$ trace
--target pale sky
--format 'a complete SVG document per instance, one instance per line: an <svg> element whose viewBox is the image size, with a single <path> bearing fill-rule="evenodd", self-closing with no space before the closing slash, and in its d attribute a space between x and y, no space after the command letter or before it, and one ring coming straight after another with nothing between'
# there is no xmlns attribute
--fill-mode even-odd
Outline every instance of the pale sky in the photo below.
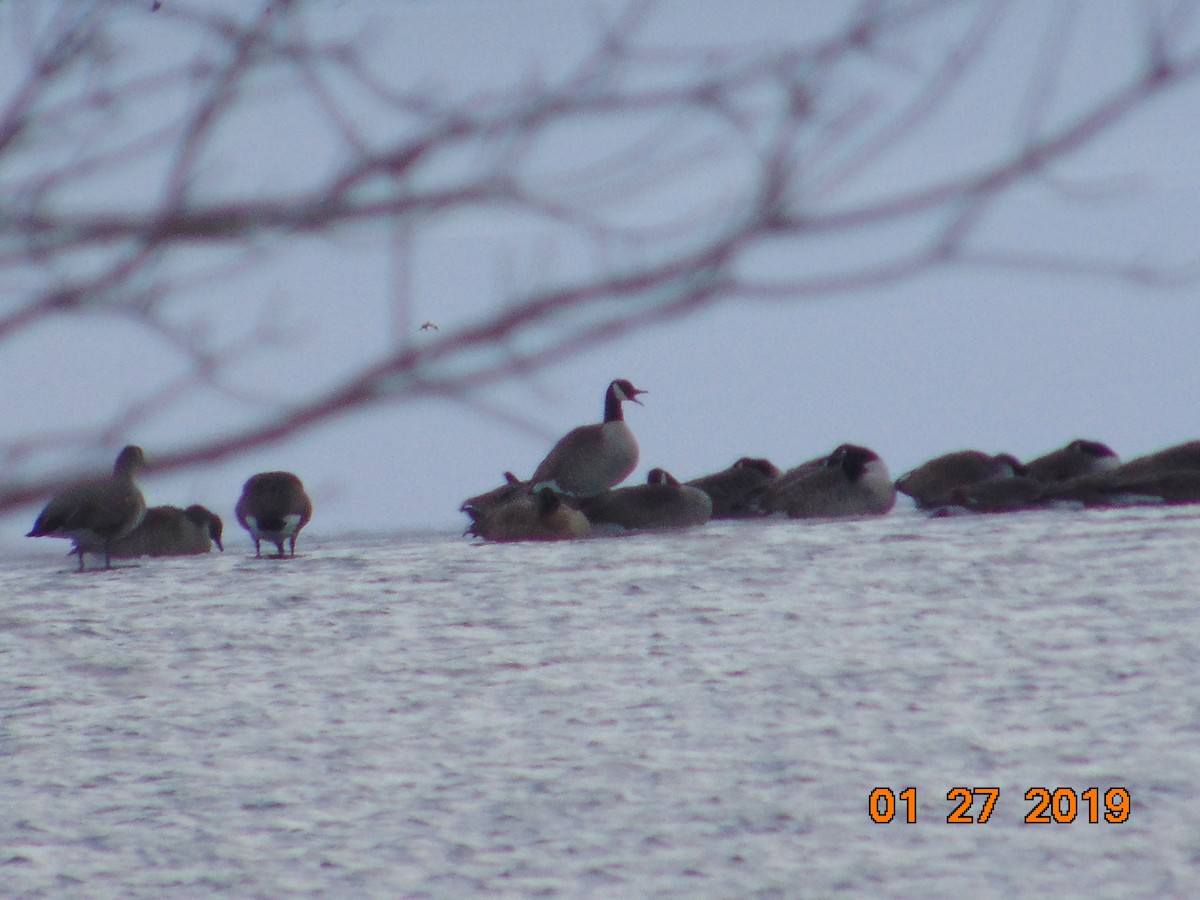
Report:
<svg viewBox="0 0 1200 900"><path fill-rule="evenodd" d="M556 438L573 426L599 420L606 383L619 376L650 392L626 413L642 449L634 481L658 465L685 480L725 466L742 455L766 456L785 469L850 440L876 449L896 476L934 455L968 447L1031 458L1080 437L1105 441L1125 459L1200 435L1194 413L1200 312L1195 281L1159 288L1101 277L955 266L915 279L817 300L727 304L653 328L481 393L478 400L529 419L536 427L521 430L444 399L369 408L280 443L203 469L142 480L148 503L205 504L227 519L227 546L249 545L231 515L243 480L258 470L289 469L305 480L316 507L309 533L464 527L460 501L499 482L505 469L527 477ZM410 321L397 320L390 305L397 289L391 234L378 227L293 239L218 283L192 288L180 316L235 335L265 316L283 327L287 343L239 360L231 379L247 391L289 394L331 383L383 350L399 331L416 341L435 340L503 304L505 297L569 277L590 264L571 237L493 211L417 223L405 285L412 302ZM975 242L992 250L1073 254L1102 263L1128 262L1176 269L1195 262L1200 221L1200 82L1162 96L1042 180L1013 192L981 225ZM895 144L841 194L813 201L833 206L928 181L1019 148L1030 106L1029 73L1050 29L1071 9L1059 80L1036 101L1047 121L1098 96L1132 70L1150 3L1062 4L1028 0L1008 5L991 42L930 121ZM452 97L553 76L576 57L594 27L596 4L560 2L330 2L314 4L313 31L365 35L364 53L394 83ZM129 324L73 318L40 327L0 353L1 410L10 438L81 426L134 397L147 377L165 378L176 364L169 350ZM337 164L334 145L284 87L227 131L227 156L211 159L206 191L286 190L290 180ZM821 32L817 14L857 4L688 2L663 4L644 32L648 43L696 45L722 40L754 48ZM723 201L747 176L747 160L725 145L704 161L671 172L612 215L669 219L695 209L719 218ZM911 225L759 251L745 262L764 273L846 271L920 240ZM106 470L123 442L154 449L252 417L260 407L209 395L103 447L87 447L82 456ZM914 89L941 37L930 29L911 42L909 57L863 68L858 80L832 88L895 103ZM159 32L125 29L130 65L161 66L184 50ZM604 137L569 133L544 148L545 170L569 172ZM80 201L119 207L156 183L150 166L126 184L102 184ZM0 38L7 54L20 42L20 1L0 11ZM34 507L4 520L3 543L18 543L38 510ZM1182 48L1197 46L1200 28L1191 16L1177 35ZM170 263L183 269L221 257L206 253ZM0 65L0 87L10 95L14 71ZM380 120L368 126L382 136L396 124ZM438 323L438 332L415 331L426 319ZM139 110L151 122L162 109Z"/></svg>

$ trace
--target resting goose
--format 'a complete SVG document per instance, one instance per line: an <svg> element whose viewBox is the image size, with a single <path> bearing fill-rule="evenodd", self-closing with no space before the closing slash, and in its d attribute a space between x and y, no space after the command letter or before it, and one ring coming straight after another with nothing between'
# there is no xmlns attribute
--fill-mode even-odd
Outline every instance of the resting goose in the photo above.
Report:
<svg viewBox="0 0 1200 900"><path fill-rule="evenodd" d="M581 510L594 525L613 526L629 530L653 530L689 527L704 524L712 517L712 501L708 494L699 488L681 485L671 474L660 468L655 468L648 473L647 484L618 488L582 501Z"/></svg>
<svg viewBox="0 0 1200 900"><path fill-rule="evenodd" d="M1200 503L1200 469L1179 469L1155 473L1125 475L1123 466L1118 472L1084 476L1064 482L1044 486L1044 497L1048 502L1081 504L1088 507L1103 507L1157 504L1178 505Z"/></svg>
<svg viewBox="0 0 1200 900"><path fill-rule="evenodd" d="M129 444L120 453L115 461L113 475L109 478L88 480L67 488L55 495L42 511L27 537L46 536L68 538L74 542L73 552L79 556L79 571L84 571L84 554L88 551L104 551L106 569L111 569L112 547L115 541L132 531L142 520L146 511L144 498L133 477L145 462L142 448Z"/></svg>
<svg viewBox="0 0 1200 900"><path fill-rule="evenodd" d="M1060 482L1087 475L1103 474L1116 470L1120 464L1120 459L1114 451L1103 443L1083 439L1073 441L1066 446L1029 462L1026 466L1028 476L1042 483Z"/></svg>
<svg viewBox="0 0 1200 900"><path fill-rule="evenodd" d="M291 555L295 556L295 544L299 531L311 520L312 504L299 478L290 472L277 471L256 474L246 481L242 494L235 507L236 519L250 534L254 541L257 558L261 557L260 541L264 539L276 545L279 558L284 556L283 542L288 541Z"/></svg>
<svg viewBox="0 0 1200 900"><path fill-rule="evenodd" d="M1139 477L1151 475L1161 475L1172 472L1200 470L1200 441L1189 441L1131 460L1120 466L1118 474L1123 477Z"/></svg>
<svg viewBox="0 0 1200 900"><path fill-rule="evenodd" d="M491 541L558 540L584 536L590 531L590 524L581 512L566 504L558 493L549 488L542 488L533 494L523 487L493 502L473 507L472 522L466 533Z"/></svg>
<svg viewBox="0 0 1200 900"><path fill-rule="evenodd" d="M883 460L873 450L853 444L842 444L822 460L814 460L790 470L769 486L765 496L765 506L770 511L783 511L791 518L836 517L885 514L895 504L895 489Z"/></svg>
<svg viewBox="0 0 1200 900"><path fill-rule="evenodd" d="M575 428L558 441L535 471L531 479L532 488L550 487L561 493L580 498L594 496L623 481L636 467L639 455L636 440L623 417L622 402L628 400L642 405L637 396L647 392L636 388L628 380L618 379L611 382L606 391L604 422Z"/></svg>
<svg viewBox="0 0 1200 900"><path fill-rule="evenodd" d="M1011 477L994 478L960 486L954 489L946 504L958 506L977 512L995 513L1030 509L1045 505L1043 501L1047 485L1027 476L1016 475Z"/></svg>
<svg viewBox="0 0 1200 900"><path fill-rule="evenodd" d="M183 509L173 506L160 506L147 509L142 522L128 534L112 543L112 556L119 558L150 556L190 555L209 553L214 542L219 550L223 550L222 538L223 524L221 518L203 506L196 504Z"/></svg>
<svg viewBox="0 0 1200 900"><path fill-rule="evenodd" d="M913 498L919 508L932 508L951 503L957 489L996 479L1005 479L1025 474L1025 467L1009 454L990 455L979 450L964 450L950 453L931 459L897 479L895 489Z"/></svg>
<svg viewBox="0 0 1200 900"><path fill-rule="evenodd" d="M713 519L758 517L765 514L761 504L761 499L769 484L779 477L781 471L767 459L743 457L724 470L685 482L685 486L695 487L705 492L711 498Z"/></svg>
<svg viewBox="0 0 1200 900"><path fill-rule="evenodd" d="M528 493L528 483L522 482L511 472L504 472L505 484L491 490L467 499L459 508L461 512L465 513L474 521L491 509L522 492Z"/></svg>

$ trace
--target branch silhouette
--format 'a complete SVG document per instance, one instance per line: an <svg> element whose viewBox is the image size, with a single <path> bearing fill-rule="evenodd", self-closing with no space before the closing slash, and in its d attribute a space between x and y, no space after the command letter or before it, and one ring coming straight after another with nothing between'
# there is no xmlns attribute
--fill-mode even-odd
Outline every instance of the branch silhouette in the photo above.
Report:
<svg viewBox="0 0 1200 900"><path fill-rule="evenodd" d="M147 474L207 463L274 442L355 410L437 395L479 409L476 391L628 333L718 303L796 302L896 283L945 266L1002 267L1152 283L1194 277L1194 264L1173 267L1042 250L1033 255L985 245L978 234L996 205L1030 182L1054 187L1060 166L1162 95L1200 77L1200 52L1180 45L1178 22L1193 18L1194 4L1179 4L1169 18L1144 22L1144 55L1105 92L1052 115L1049 97L1061 79L1056 48L1070 38L1072 21L1055 18L1039 51L1008 73L1027 98L1010 144L919 181L864 194L863 181L903 143L917 140L985 53L1004 20L1003 6L874 1L849 8L839 26L817 40L771 45L662 46L648 36L657 4L634 1L604 22L565 71L459 95L396 75L372 57L369 25L350 37L327 38L312 18L318 5L270 0L241 15L210 12L200 3L121 4L72 15L69 2L26 13L31 48L0 100L0 187L9 201L0 219L0 347L11 349L49 322L92 328L98 319L131 322L179 357L180 368L150 380L105 422L50 428L0 439L0 511L26 504L85 474L78 459L93 448L117 444L202 391L261 406L260 415L216 435L202 430L148 453ZM452 215L505 215L546 230L591 256L590 266L506 295L473 322L442 318L337 379L282 400L255 393L229 373L238 356L263 347L284 349L289 339L269 322L245 320L237 333L212 325L225 312L204 288L268 270L280 248L298 240L336 240L363 229L412 236ZM334 149L330 166L302 166L258 187L225 185L224 165L260 154L245 125L283 92ZM758 267L763 252L902 224L916 236L907 250L820 271L778 275ZM164 64L116 52L123 41L141 39L185 48ZM45 454L68 461L47 471L33 466ZM379 307L413 302L380 291Z"/></svg>

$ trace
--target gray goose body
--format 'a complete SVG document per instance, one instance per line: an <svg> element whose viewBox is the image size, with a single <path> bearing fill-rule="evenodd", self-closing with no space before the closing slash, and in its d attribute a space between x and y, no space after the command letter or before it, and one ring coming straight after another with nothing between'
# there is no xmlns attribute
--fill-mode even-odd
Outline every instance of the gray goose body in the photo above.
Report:
<svg viewBox="0 0 1200 900"><path fill-rule="evenodd" d="M790 518L815 518L880 515L889 511L895 504L895 488L883 460L872 450L857 445L843 444L822 460L814 460L788 471L768 488L764 503L770 511L785 512Z"/></svg>
<svg viewBox="0 0 1200 900"><path fill-rule="evenodd" d="M657 530L690 527L703 524L712 517L712 499L700 488L682 485L672 476L664 470L656 468L650 471L646 484L619 488L584 500L580 508L593 525L615 527L627 530Z"/></svg>
<svg viewBox="0 0 1200 900"><path fill-rule="evenodd" d="M1043 483L1061 482L1084 476L1108 473L1120 467L1120 458L1108 446L1099 442L1080 439L1027 463L1026 467L1028 476Z"/></svg>
<svg viewBox="0 0 1200 900"><path fill-rule="evenodd" d="M565 503L560 495L548 487L532 493L525 484L519 484L518 489L488 503L473 507L472 524L467 528L468 533L489 541L539 541L560 540L585 536L590 530L590 524L581 512Z"/></svg>
<svg viewBox="0 0 1200 900"><path fill-rule="evenodd" d="M895 486L898 491L912 497L920 508L933 508L954 502L952 498L958 490L979 483L1024 474L1024 467L1013 457L1007 454L992 455L976 450L964 450L950 453L931 459L896 480Z"/></svg>
<svg viewBox="0 0 1200 900"><path fill-rule="evenodd" d="M627 400L640 404L637 396L646 392L636 388L628 380L616 379L606 388L604 420L600 423L577 427L560 439L538 466L530 480L534 490L549 486L562 493L581 498L597 495L624 480L636 467L639 454L637 443L623 416L622 403Z"/></svg>
<svg viewBox="0 0 1200 900"><path fill-rule="evenodd" d="M288 542L291 555L295 556L295 546L298 533L310 521L313 507L300 479L290 472L277 471L256 474L246 481L242 494L235 507L235 513L239 523L248 531L254 541L257 557L261 557L260 541L265 540L275 544L280 557L284 556L284 542Z"/></svg>
<svg viewBox="0 0 1200 900"><path fill-rule="evenodd" d="M140 447L128 444L117 456L112 477L86 481L64 489L45 506L27 537L46 536L68 538L74 542L74 552L79 556L79 571L84 570L84 553L90 551L103 551L105 558L105 569L111 568L112 544L138 526L147 511L144 498L134 479L137 472L144 464L144 454Z"/></svg>
<svg viewBox="0 0 1200 900"><path fill-rule="evenodd" d="M213 543L223 551L222 539L223 525L221 518L201 505L193 505L184 510L174 506L161 506L148 508L142 522L128 534L113 542L112 555L118 558L150 556L192 555L210 553Z"/></svg>
<svg viewBox="0 0 1200 900"><path fill-rule="evenodd" d="M725 470L685 482L685 486L695 487L705 492L711 498L713 519L758 517L765 514L761 501L766 489L780 474L779 469L766 459L742 457Z"/></svg>

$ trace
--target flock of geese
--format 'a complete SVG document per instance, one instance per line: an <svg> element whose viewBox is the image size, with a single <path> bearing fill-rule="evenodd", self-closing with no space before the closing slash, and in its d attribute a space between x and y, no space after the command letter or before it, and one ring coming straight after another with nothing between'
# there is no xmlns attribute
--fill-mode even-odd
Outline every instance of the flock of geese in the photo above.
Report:
<svg viewBox="0 0 1200 900"><path fill-rule="evenodd" d="M466 533L491 541L553 540L636 531L693 527L715 519L764 517L829 518L883 515L894 507L897 492L911 496L918 507L943 515L955 511L995 512L1072 504L1092 507L1152 503L1200 503L1200 441L1188 442L1124 463L1106 444L1077 439L1060 449L1025 464L1010 455L963 449L932 459L893 482L881 457L870 448L848 443L784 472L763 458L742 457L726 469L682 483L662 468L651 469L646 484L617 487L638 465L639 449L622 407L646 392L619 378L606 388L603 421L573 429L558 441L525 482L506 471L504 485L465 501L460 508L472 519ZM64 489L49 501L26 536L70 538L82 572L86 553L102 553L106 570L115 558L208 553L213 544L223 551L221 518L201 505L148 507L134 477L145 461L142 449L130 444L118 454L111 477L85 481ZM296 537L312 517L312 504L299 478L288 471L258 473L246 481L234 513L254 542L256 558L261 556L261 541L276 545L277 558L295 554Z"/></svg>
<svg viewBox="0 0 1200 900"><path fill-rule="evenodd" d="M85 570L85 553L104 553L104 569L112 569L112 559L209 553L213 544L223 551L221 518L199 504L183 509L173 506L148 507L134 477L146 462L142 448L129 444L118 454L111 477L80 482L56 494L40 513L27 537L62 537L73 541L73 552L79 557L79 571ZM257 558L261 556L261 541L275 543L278 558L283 558L285 541L293 557L297 535L312 517L312 504L299 478L292 473L279 471L255 474L246 481L235 509L236 518L253 539Z"/></svg>
<svg viewBox="0 0 1200 900"><path fill-rule="evenodd" d="M791 518L831 518L882 515L894 508L897 492L911 496L918 507L939 516L963 512L999 512L1069 505L1090 507L1158 503L1200 503L1200 441L1188 442L1124 463L1110 447L1093 440L1075 440L1064 447L1024 464L1010 454L963 450L937 456L894 481L879 454L864 446L843 443L828 454L783 471L766 459L743 456L726 469L682 483L660 467L651 470L646 484L617 487L638 465L638 445L623 416L623 401L641 404L637 397L646 392L619 378L606 389L603 422L574 428L556 443L526 482L506 471L505 484L465 501L460 508L471 520L466 533L491 541L554 540L630 531L687 528L715 519L784 516Z"/></svg>

